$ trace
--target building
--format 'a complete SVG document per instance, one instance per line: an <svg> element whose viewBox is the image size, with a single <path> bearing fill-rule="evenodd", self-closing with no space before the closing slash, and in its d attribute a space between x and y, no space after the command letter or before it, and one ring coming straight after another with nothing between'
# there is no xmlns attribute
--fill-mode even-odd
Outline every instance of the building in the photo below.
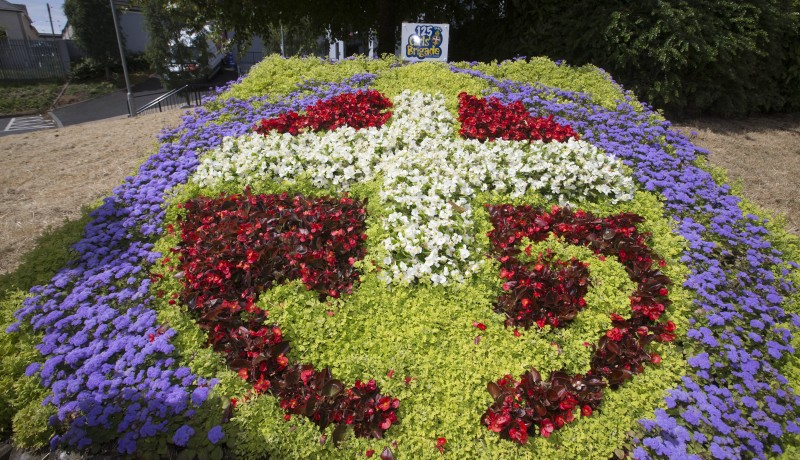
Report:
<svg viewBox="0 0 800 460"><path fill-rule="evenodd" d="M4 34L6 39L17 40L38 40L39 36L38 32L34 27L25 5L11 3L5 0L0 0L0 30L0 34Z"/></svg>
<svg viewBox="0 0 800 460"><path fill-rule="evenodd" d="M115 4L118 10L118 17L120 30L125 38L125 43L127 52L133 54L140 54L145 52L148 40L148 34L141 8L129 5L128 0L115 0ZM74 40L74 30L72 26L68 21L59 38L66 40ZM80 54L76 47L75 52ZM113 20L109 15L109 21Z"/></svg>
<svg viewBox="0 0 800 460"><path fill-rule="evenodd" d="M119 12L119 23L120 29L125 38L126 49L128 53L139 54L145 52L149 37L146 26L144 16L140 7L130 5L130 1L126 0L114 0Z"/></svg>

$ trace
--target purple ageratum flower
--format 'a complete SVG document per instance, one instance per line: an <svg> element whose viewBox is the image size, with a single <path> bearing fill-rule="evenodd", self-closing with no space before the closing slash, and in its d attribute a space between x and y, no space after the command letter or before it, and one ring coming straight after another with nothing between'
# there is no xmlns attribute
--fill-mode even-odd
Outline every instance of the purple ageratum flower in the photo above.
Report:
<svg viewBox="0 0 800 460"><path fill-rule="evenodd" d="M710 445L709 451L714 459L718 459L720 460L727 459L736 460L738 457L731 452L726 448L714 442Z"/></svg>
<svg viewBox="0 0 800 460"><path fill-rule="evenodd" d="M118 452L129 455L135 454L137 446L136 438L136 434L132 432L127 432L118 440L117 445Z"/></svg>
<svg viewBox="0 0 800 460"><path fill-rule="evenodd" d="M709 354L707 353L701 353L687 360L687 361L690 366L703 369L710 369Z"/></svg>
<svg viewBox="0 0 800 460"><path fill-rule="evenodd" d="M224 431L220 425L216 425L208 431L207 436L209 440L212 444L216 444L221 441L224 437Z"/></svg>
<svg viewBox="0 0 800 460"><path fill-rule="evenodd" d="M786 347L774 341L767 341L767 353L776 360L782 358L782 350Z"/></svg>
<svg viewBox="0 0 800 460"><path fill-rule="evenodd" d="M175 433L172 438L172 440L175 444L179 446L184 447L188 444L190 438L195 434L195 430L191 427L187 425L182 425Z"/></svg>
<svg viewBox="0 0 800 460"><path fill-rule="evenodd" d="M28 377L30 377L36 374L40 370L41 366L39 363L34 362L27 366L24 375Z"/></svg>
<svg viewBox="0 0 800 460"><path fill-rule="evenodd" d="M759 406L757 401L753 398L749 396L743 396L741 399L742 404L743 404L747 407L753 409L758 409Z"/></svg>
<svg viewBox="0 0 800 460"><path fill-rule="evenodd" d="M146 421L140 429L140 433L141 437L150 437L155 435L159 431L158 426L148 421Z"/></svg>
<svg viewBox="0 0 800 460"><path fill-rule="evenodd" d="M638 447L634 450L633 457L636 460L650 460L651 457L648 454L646 450L641 447Z"/></svg>
<svg viewBox="0 0 800 460"><path fill-rule="evenodd" d="M201 406L205 402L208 397L209 391L209 387L196 387L192 393L191 399L193 404L196 406Z"/></svg>
<svg viewBox="0 0 800 460"><path fill-rule="evenodd" d="M682 414L683 419L688 423L693 426L699 426L702 420L702 415L699 410L693 407L688 408L690 409L685 410Z"/></svg>

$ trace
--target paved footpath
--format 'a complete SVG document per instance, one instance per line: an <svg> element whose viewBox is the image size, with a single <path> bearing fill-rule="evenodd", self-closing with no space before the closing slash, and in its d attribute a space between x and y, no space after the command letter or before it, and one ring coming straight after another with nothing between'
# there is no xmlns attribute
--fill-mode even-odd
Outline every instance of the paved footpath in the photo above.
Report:
<svg viewBox="0 0 800 460"><path fill-rule="evenodd" d="M128 109L127 94L125 90L121 90L97 98L56 109L52 112L53 118L60 121L63 126L68 126L93 121L128 115ZM139 108L157 98L168 90L162 87L158 78L153 77L132 87L135 106ZM216 75L210 83L216 86L220 86L236 78L236 74L231 71L223 71Z"/></svg>
<svg viewBox="0 0 800 460"><path fill-rule="evenodd" d="M58 108L44 115L40 115L0 118L0 136L45 129L59 128L89 122L128 115L128 107L127 94L125 90L120 90L89 100ZM147 80L136 85L132 88L135 103L137 107L141 107L165 93L158 78L152 77ZM220 86L237 77L235 72L227 70L218 74L210 83Z"/></svg>
<svg viewBox="0 0 800 460"><path fill-rule="evenodd" d="M40 115L34 115L30 116L11 117L3 129L4 132L49 129L56 128L57 124L53 119Z"/></svg>

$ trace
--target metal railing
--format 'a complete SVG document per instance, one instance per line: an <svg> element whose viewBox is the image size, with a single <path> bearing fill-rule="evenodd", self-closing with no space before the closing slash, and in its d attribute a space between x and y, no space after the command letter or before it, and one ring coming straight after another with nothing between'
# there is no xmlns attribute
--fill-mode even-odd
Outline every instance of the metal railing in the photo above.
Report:
<svg viewBox="0 0 800 460"><path fill-rule="evenodd" d="M238 61L238 71L240 75L244 75L248 73L251 67L260 62L264 57L264 53L258 52L249 51L241 54Z"/></svg>
<svg viewBox="0 0 800 460"><path fill-rule="evenodd" d="M203 98L213 94L213 88L208 85L196 84L188 84L181 87L162 94L135 111L137 116L145 113L160 112L171 109L201 106ZM136 96L139 97L148 97L158 93L150 93L150 94Z"/></svg>

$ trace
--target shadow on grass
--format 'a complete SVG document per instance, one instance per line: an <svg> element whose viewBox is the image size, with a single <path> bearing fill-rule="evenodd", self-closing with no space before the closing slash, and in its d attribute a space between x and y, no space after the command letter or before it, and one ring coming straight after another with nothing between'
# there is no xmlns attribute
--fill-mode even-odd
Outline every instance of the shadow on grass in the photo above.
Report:
<svg viewBox="0 0 800 460"><path fill-rule="evenodd" d="M90 209L84 208L82 212L82 217L78 219L65 221L61 227L47 229L44 234L37 239L35 248L24 255L21 263L15 271L0 275L0 299L5 298L9 292L19 290L27 292L34 286L44 284L50 281L57 271L68 264L76 255L72 247L82 236L84 227L92 220L89 215Z"/></svg>

